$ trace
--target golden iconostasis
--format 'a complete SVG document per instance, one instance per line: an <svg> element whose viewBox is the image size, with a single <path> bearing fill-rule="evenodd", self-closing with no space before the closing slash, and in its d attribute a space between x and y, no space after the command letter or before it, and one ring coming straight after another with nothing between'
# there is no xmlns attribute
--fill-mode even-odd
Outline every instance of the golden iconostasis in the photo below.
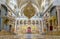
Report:
<svg viewBox="0 0 60 39"><path fill-rule="evenodd" d="M34 26L28 25L24 25L26 26L20 26L20 28L18 29L20 29L18 33L21 34L29 34L27 33L28 31L29 26L31 28L30 31L31 34L39 34L39 28L38 27L33 25Z"/></svg>

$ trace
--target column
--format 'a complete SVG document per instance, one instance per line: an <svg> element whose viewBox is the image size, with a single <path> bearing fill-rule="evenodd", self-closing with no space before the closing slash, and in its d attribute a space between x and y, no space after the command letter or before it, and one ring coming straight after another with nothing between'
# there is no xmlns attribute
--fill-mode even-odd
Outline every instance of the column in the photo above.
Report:
<svg viewBox="0 0 60 39"><path fill-rule="evenodd" d="M15 20L15 31L13 32L17 33L17 26L16 28L17 24L17 20Z"/></svg>
<svg viewBox="0 0 60 39"><path fill-rule="evenodd" d="M1 17L0 19L0 32L1 30Z"/></svg>
<svg viewBox="0 0 60 39"><path fill-rule="evenodd" d="M60 6L58 6L56 7L57 11L58 23L58 30L60 30Z"/></svg>
<svg viewBox="0 0 60 39"><path fill-rule="evenodd" d="M32 19L31 21L31 25L34 25L32 23Z"/></svg>
<svg viewBox="0 0 60 39"><path fill-rule="evenodd" d="M1 3L0 5L0 32L1 30Z"/></svg>
<svg viewBox="0 0 60 39"><path fill-rule="evenodd" d="M22 20L23 24L24 27L25 25L24 24L24 20Z"/></svg>
<svg viewBox="0 0 60 39"><path fill-rule="evenodd" d="M41 21L42 25L42 31L44 34L44 20Z"/></svg>
<svg viewBox="0 0 60 39"><path fill-rule="evenodd" d="M35 21L35 27L36 25L36 19Z"/></svg>
<svg viewBox="0 0 60 39"><path fill-rule="evenodd" d="M39 29L38 30L40 34L41 32L41 28L40 23L40 19L38 17L38 24L37 24Z"/></svg>
<svg viewBox="0 0 60 39"><path fill-rule="evenodd" d="M19 27L20 25L20 19L19 21Z"/></svg>

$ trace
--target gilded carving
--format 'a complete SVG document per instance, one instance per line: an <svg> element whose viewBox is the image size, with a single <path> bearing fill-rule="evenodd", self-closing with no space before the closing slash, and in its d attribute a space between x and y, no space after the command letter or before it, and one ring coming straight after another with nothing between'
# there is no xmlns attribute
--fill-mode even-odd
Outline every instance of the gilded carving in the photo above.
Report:
<svg viewBox="0 0 60 39"><path fill-rule="evenodd" d="M30 18L34 16L35 14L35 6L34 8L31 2L29 2L24 8L23 12L26 17Z"/></svg>

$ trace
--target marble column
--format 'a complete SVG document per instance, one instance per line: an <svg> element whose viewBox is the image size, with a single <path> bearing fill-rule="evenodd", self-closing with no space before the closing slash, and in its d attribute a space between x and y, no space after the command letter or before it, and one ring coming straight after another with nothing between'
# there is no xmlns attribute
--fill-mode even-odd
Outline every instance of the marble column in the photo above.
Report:
<svg viewBox="0 0 60 39"><path fill-rule="evenodd" d="M42 28L42 32L44 32L44 28L43 19L41 22Z"/></svg>
<svg viewBox="0 0 60 39"><path fill-rule="evenodd" d="M15 31L13 32L17 33L17 20L15 20Z"/></svg>
<svg viewBox="0 0 60 39"><path fill-rule="evenodd" d="M56 9L57 9L57 13L58 23L58 29L60 32L60 6L57 6Z"/></svg>
<svg viewBox="0 0 60 39"><path fill-rule="evenodd" d="M1 29L1 3L0 5L0 31Z"/></svg>
<svg viewBox="0 0 60 39"><path fill-rule="evenodd" d="M0 19L0 32L1 30L1 17Z"/></svg>

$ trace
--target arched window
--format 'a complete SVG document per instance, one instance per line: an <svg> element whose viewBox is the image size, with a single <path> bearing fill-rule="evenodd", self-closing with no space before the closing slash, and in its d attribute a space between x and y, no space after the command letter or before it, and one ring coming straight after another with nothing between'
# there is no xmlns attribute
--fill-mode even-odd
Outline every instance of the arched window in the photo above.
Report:
<svg viewBox="0 0 60 39"><path fill-rule="evenodd" d="M28 20L28 24L31 24L31 20Z"/></svg>
<svg viewBox="0 0 60 39"><path fill-rule="evenodd" d="M36 24L38 24L38 20L36 20Z"/></svg>
<svg viewBox="0 0 60 39"><path fill-rule="evenodd" d="M20 24L24 24L23 23L22 21L24 20L20 20Z"/></svg>
<svg viewBox="0 0 60 39"><path fill-rule="evenodd" d="M24 20L24 24L26 25L26 20Z"/></svg>
<svg viewBox="0 0 60 39"><path fill-rule="evenodd" d="M32 22L33 26L35 23L34 19Z"/></svg>
<svg viewBox="0 0 60 39"><path fill-rule="evenodd" d="M5 17L7 14L8 10L6 6L2 4L1 5L1 13L4 13Z"/></svg>

